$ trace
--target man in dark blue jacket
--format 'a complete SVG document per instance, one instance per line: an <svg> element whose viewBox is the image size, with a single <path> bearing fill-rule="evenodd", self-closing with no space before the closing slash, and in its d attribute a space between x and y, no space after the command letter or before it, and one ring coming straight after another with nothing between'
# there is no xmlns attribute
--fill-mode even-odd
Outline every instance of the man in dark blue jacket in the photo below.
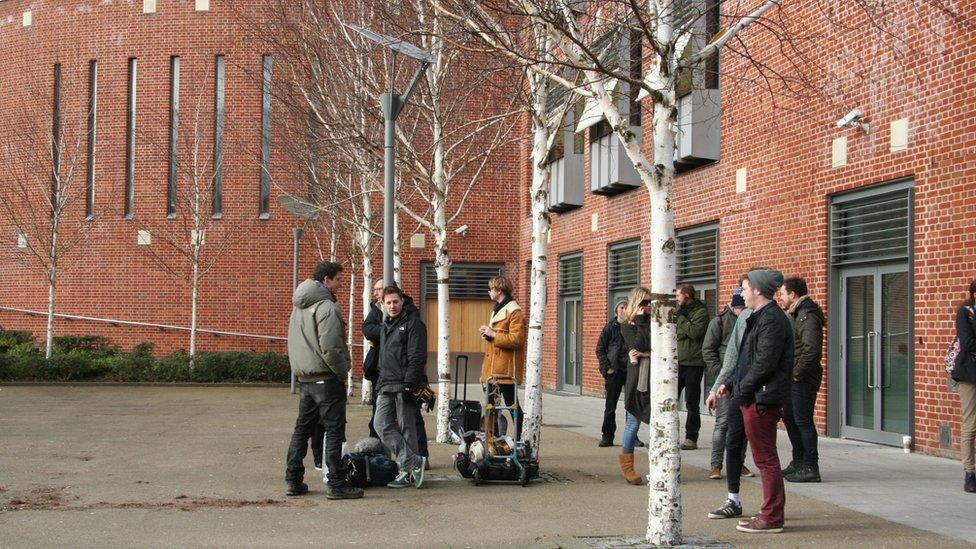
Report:
<svg viewBox="0 0 976 549"><path fill-rule="evenodd" d="M785 499L784 483L776 447L777 424L782 416L782 408L789 395L791 375L794 364L794 335L790 321L786 315L772 300L776 292L783 285L783 275L778 271L756 268L748 273L742 283L744 303L754 311L746 321L746 327L739 352L733 384L733 395L740 403L748 442L752 449L754 460L761 473L763 492L763 501L761 512L749 522L737 526L737 530L749 533L777 533L783 530Z"/></svg>

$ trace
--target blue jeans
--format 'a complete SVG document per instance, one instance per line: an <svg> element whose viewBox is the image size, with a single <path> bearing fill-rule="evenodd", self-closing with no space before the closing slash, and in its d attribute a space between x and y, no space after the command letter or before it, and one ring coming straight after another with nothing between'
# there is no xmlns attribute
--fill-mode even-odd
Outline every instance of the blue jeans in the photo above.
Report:
<svg viewBox="0 0 976 549"><path fill-rule="evenodd" d="M725 397L717 398L715 410L715 426L713 432L712 440L711 467L721 469L723 465L727 437L728 425L728 419L731 397ZM746 449L746 441L741 442L741 461L744 461Z"/></svg>
<svg viewBox="0 0 976 549"><path fill-rule="evenodd" d="M629 412L626 412L626 421L622 438L622 449L623 453L633 453L641 424L640 420L635 416Z"/></svg>

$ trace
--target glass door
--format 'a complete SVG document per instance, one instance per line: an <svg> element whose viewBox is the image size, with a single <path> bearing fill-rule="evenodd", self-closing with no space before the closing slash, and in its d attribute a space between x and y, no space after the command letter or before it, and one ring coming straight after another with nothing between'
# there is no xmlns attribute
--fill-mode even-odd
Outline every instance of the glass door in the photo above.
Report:
<svg viewBox="0 0 976 549"><path fill-rule="evenodd" d="M902 435L909 434L911 423L911 374L910 297L908 273L903 267L871 267L846 270L841 276L841 293L843 297L842 334L843 393L842 418L842 435L846 437L900 446Z"/></svg>
<svg viewBox="0 0 976 549"><path fill-rule="evenodd" d="M563 298L560 309L561 313L560 324L560 349L559 390L568 392L581 393L581 365L582 315L581 302L579 297Z"/></svg>

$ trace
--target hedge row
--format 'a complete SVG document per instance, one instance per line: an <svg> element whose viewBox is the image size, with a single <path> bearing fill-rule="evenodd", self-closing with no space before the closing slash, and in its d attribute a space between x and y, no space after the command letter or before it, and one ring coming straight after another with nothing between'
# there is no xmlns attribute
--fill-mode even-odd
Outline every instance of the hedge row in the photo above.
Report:
<svg viewBox="0 0 976 549"><path fill-rule="evenodd" d="M55 339L51 359L45 359L43 354L35 345L29 333L0 330L0 381L107 381L130 382L199 382L203 383L226 382L236 383L257 382L287 382L291 373L287 356L274 353L236 352L198 352L191 364L190 357L182 350L163 357L154 356L152 343L141 343L129 353L122 353L106 339L99 336L65 337Z"/></svg>

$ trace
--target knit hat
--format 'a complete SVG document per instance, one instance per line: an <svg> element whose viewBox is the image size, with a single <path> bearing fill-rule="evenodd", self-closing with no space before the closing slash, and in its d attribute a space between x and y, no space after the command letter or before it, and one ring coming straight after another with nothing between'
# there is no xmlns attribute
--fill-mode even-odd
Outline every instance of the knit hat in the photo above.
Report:
<svg viewBox="0 0 976 549"><path fill-rule="evenodd" d="M773 299L776 292L783 285L784 281L783 274L779 271L768 269L757 269L747 273L747 278L752 286L768 299Z"/></svg>
<svg viewBox="0 0 976 549"><path fill-rule="evenodd" d="M742 287L737 287L733 289L732 296L729 306L732 308L745 308L745 303L744 299L742 296Z"/></svg>

